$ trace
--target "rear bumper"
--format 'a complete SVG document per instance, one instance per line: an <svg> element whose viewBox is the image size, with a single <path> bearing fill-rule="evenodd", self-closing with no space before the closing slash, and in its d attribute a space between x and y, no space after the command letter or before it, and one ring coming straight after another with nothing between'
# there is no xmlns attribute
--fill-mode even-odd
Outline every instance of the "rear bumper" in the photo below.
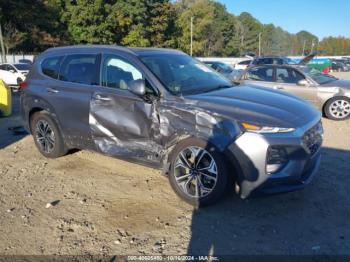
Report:
<svg viewBox="0 0 350 262"><path fill-rule="evenodd" d="M313 130L315 123L313 123L309 126L291 133L269 134L244 133L233 143L228 148L229 152L234 156L235 165L239 170L236 176L236 181L239 187L240 197L245 198L254 192L273 193L287 192L301 189L311 182L319 167L321 159L320 148L320 143L316 148L311 145L306 145L303 137L309 130ZM287 153L287 160L286 164L274 173L268 173L266 167L269 147L282 147Z"/></svg>

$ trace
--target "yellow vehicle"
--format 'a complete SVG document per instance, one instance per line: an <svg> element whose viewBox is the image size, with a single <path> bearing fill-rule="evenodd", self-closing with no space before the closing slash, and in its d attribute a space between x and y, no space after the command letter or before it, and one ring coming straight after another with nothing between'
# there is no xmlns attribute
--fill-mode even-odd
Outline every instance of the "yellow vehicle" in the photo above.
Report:
<svg viewBox="0 0 350 262"><path fill-rule="evenodd" d="M10 116L12 111L12 104L11 89L7 86L3 80L0 80L0 116Z"/></svg>

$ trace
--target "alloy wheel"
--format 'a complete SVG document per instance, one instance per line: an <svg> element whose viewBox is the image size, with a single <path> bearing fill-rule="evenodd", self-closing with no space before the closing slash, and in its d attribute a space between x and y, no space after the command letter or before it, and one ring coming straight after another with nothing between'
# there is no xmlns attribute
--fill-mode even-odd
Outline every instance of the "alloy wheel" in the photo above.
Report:
<svg viewBox="0 0 350 262"><path fill-rule="evenodd" d="M49 154L50 153L54 150L55 144L55 135L51 127L47 121L45 120L39 120L36 125L35 132L35 138L42 151Z"/></svg>
<svg viewBox="0 0 350 262"><path fill-rule="evenodd" d="M197 198L201 198L211 193L213 190L215 188L218 176L218 172L217 165L212 155L206 150L202 148L194 146L190 146L182 150L178 155L175 161L174 172L176 182L180 189L187 195L191 197Z"/></svg>
<svg viewBox="0 0 350 262"><path fill-rule="evenodd" d="M333 102L332 103L330 106L330 110L329 108L330 113L334 118L341 119L348 117L350 113L350 103L346 100L337 100Z"/></svg>

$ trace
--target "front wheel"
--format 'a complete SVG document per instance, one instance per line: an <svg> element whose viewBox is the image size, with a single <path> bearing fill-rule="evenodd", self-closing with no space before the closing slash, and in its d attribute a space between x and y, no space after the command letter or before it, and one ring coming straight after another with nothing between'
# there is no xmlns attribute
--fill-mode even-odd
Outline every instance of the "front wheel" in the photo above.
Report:
<svg viewBox="0 0 350 262"><path fill-rule="evenodd" d="M329 119L336 120L344 120L349 118L350 116L350 99L346 97L337 97L330 99L326 104L324 110L325 114Z"/></svg>
<svg viewBox="0 0 350 262"><path fill-rule="evenodd" d="M170 158L171 164L171 168L169 176L170 183L175 192L184 200L188 203L195 206L204 206L212 204L219 200L225 193L227 188L227 184L229 180L224 161L223 156L218 152L216 148L205 141L194 138L190 138L178 144L172 153Z"/></svg>

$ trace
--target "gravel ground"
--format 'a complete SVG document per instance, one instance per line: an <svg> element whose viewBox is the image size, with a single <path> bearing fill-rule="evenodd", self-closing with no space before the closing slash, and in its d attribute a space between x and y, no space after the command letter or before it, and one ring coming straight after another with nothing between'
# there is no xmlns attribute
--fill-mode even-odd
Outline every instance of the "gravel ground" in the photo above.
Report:
<svg viewBox="0 0 350 262"><path fill-rule="evenodd" d="M325 130L325 140L323 149L323 159L319 173L308 187L301 191L290 193L242 200L233 194L214 206L197 211L177 198L165 177L161 176L159 171L85 151L80 151L55 160L46 159L38 153L31 137L24 134L15 134L7 128L20 125L17 108L12 117L0 119L0 254L28 254L32 255L45 254L137 254L183 254L190 253L205 255L210 252L217 255L230 254L350 254L350 229L349 225L350 209L350 196L348 192L350 181L350 121L336 122L323 119ZM349 74L339 74L343 78L350 78Z"/></svg>

